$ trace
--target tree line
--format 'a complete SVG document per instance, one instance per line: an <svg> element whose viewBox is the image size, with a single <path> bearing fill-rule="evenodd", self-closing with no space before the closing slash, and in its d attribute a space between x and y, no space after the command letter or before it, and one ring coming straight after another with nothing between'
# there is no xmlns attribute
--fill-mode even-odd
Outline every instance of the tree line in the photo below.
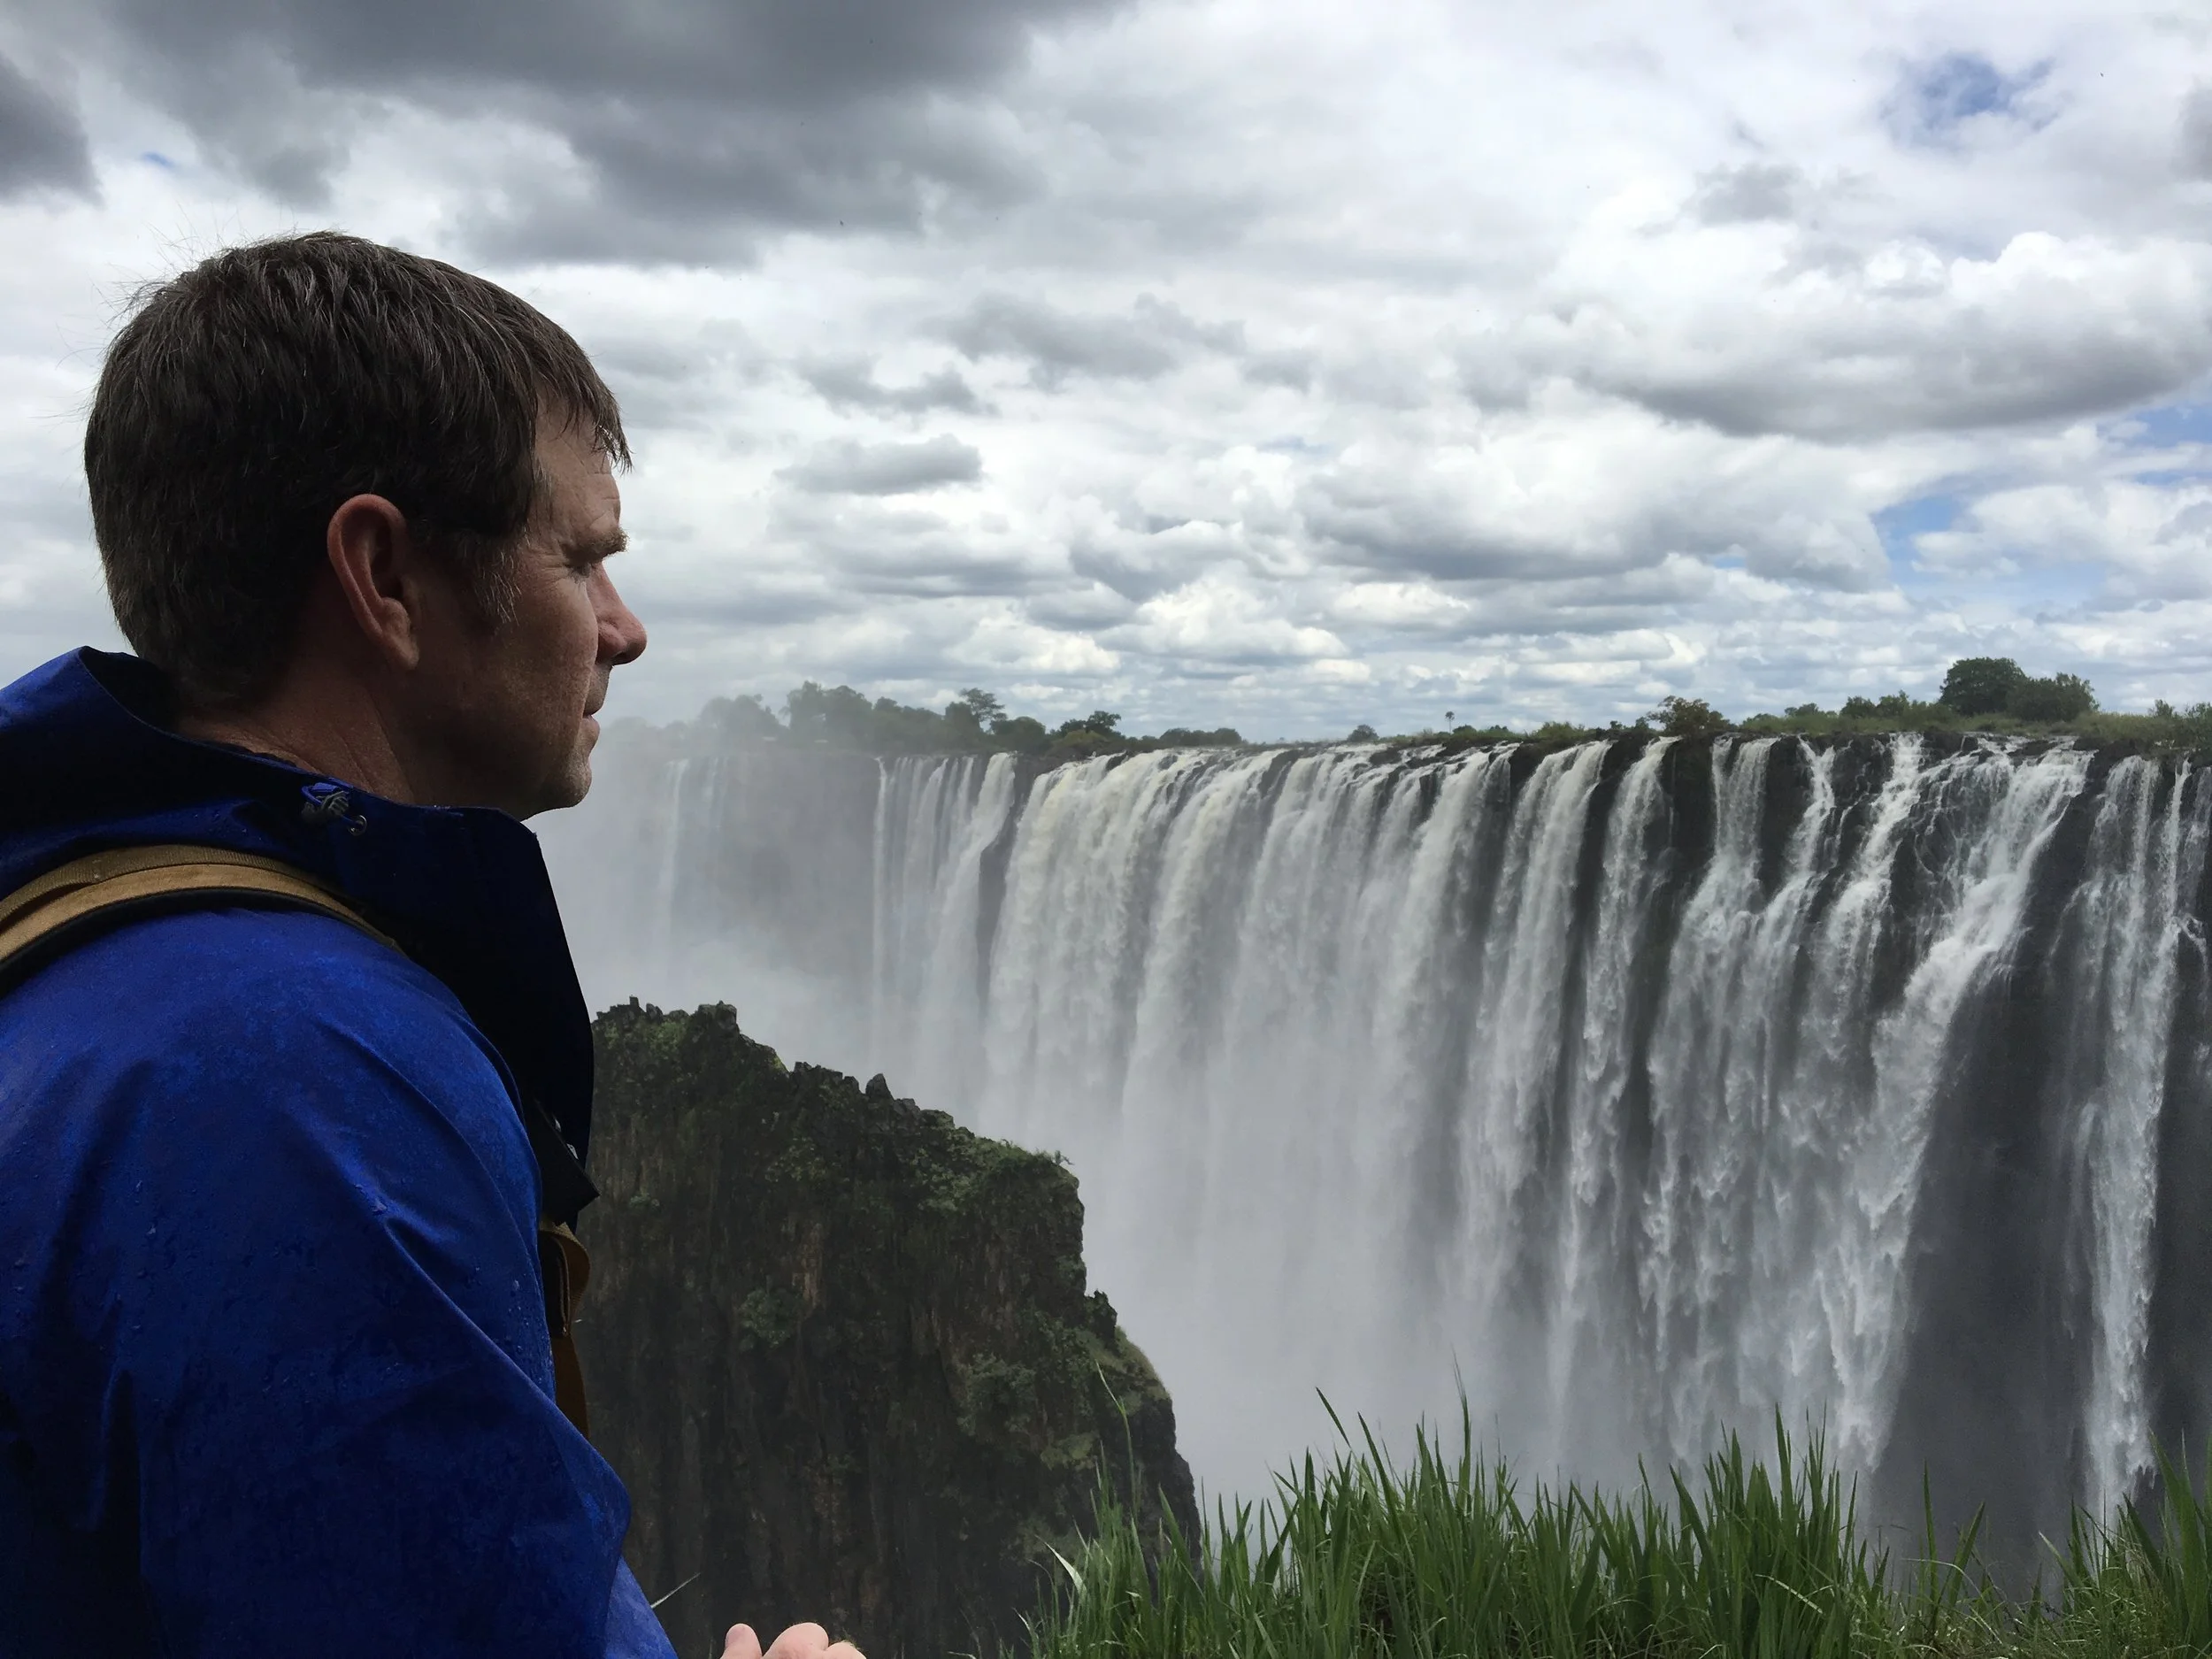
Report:
<svg viewBox="0 0 2212 1659"><path fill-rule="evenodd" d="M1102 710L1049 726L1033 716L1010 713L996 695L979 687L964 688L940 711L866 695L847 685L826 687L810 680L786 695L781 718L757 695L715 699L700 717L710 727L741 741L785 742L882 753L1015 752L1071 759L1100 752L1171 747L1239 745L1245 740L1233 728L1172 728L1150 738L1122 733L1120 713Z"/></svg>
<svg viewBox="0 0 2212 1659"><path fill-rule="evenodd" d="M2100 710L2091 683L2079 675L2062 672L2045 677L2032 676L2010 657L1969 657L1951 663L1935 700L1918 700L1902 690L1876 698L1854 695L1832 710L1811 703L1732 721L1703 700L1672 695L1637 724L1677 737L1724 733L1820 734L1875 731L1983 730L2079 735L2100 741L2137 740L2170 748L2212 748L2212 704L2200 703L2183 710L2161 699L2147 716Z"/></svg>
<svg viewBox="0 0 2212 1659"><path fill-rule="evenodd" d="M1363 722L1342 741L1390 744L1523 741L1553 743L1642 732L1684 737L1722 735L1843 735L1879 732L1976 730L2079 736L2096 741L2135 741L2159 748L2212 752L2212 703L2181 709L2161 700L2147 715L2100 710L2091 683L2078 674L2032 676L2009 657L1968 657L1951 663L1935 700L1923 701L1901 690L1878 697L1851 695L1833 710L1811 703L1732 720L1703 699L1671 695L1635 722L1596 727L1555 720L1525 729L1456 724L1448 710L1445 728L1388 735ZM1236 746L1247 741L1233 728L1171 728L1148 738L1124 733L1121 714L1102 709L1055 724L1009 711L997 695L981 687L965 687L941 710L867 695L847 684L827 687L810 680L787 695L780 714L756 694L716 699L702 713L701 723L726 739L844 749L871 753L1017 752L1062 760L1164 748Z"/></svg>

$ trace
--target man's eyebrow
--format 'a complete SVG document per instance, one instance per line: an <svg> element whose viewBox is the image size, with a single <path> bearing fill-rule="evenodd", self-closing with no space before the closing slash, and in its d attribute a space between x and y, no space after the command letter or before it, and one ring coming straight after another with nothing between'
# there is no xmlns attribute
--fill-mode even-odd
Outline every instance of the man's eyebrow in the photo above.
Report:
<svg viewBox="0 0 2212 1659"><path fill-rule="evenodd" d="M586 534L571 544L572 556L588 561L597 561L611 557L625 549L629 543L626 530L618 526L608 532Z"/></svg>

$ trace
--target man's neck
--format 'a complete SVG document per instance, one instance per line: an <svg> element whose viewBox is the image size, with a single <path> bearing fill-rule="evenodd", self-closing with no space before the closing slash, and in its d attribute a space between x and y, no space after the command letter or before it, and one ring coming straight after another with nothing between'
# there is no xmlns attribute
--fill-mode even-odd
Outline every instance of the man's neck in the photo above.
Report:
<svg viewBox="0 0 2212 1659"><path fill-rule="evenodd" d="M188 710L180 716L175 726L180 735L249 750L400 803L420 803L388 733L366 697L313 696L295 687L284 687L250 710Z"/></svg>

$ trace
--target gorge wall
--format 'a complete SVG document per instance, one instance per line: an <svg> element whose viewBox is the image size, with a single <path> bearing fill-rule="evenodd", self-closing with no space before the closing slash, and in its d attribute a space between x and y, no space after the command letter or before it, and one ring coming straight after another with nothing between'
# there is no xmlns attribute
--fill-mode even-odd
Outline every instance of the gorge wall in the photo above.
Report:
<svg viewBox="0 0 2212 1659"><path fill-rule="evenodd" d="M2202 917L2212 794L2186 764L2131 753L1954 739L1613 741L1564 749L1169 750L1044 770L1012 757L890 759L772 748L692 749L683 730L611 733L592 803L549 831L549 855L593 995L736 1002L750 1029L862 1074L879 1069L982 1131L1067 1155L1091 1205L1090 1262L1173 1388L1192 1463L1214 1486L1260 1490L1263 1469L1328 1433L1314 1393L1388 1426L1470 1402L1489 1438L1532 1470L1617 1475L1639 1456L1694 1458L1723 1427L1812 1417L1889 1511L1916 1516L1922 1468L1952 1513L1986 1501L2002 1535L2062 1530L2070 1501L2107 1503L2138 1484L2155 1439L2201 1448L2212 1425L2212 1126Z"/></svg>
<svg viewBox="0 0 2212 1659"><path fill-rule="evenodd" d="M594 1441L624 1477L634 1504L627 1555L681 1655L718 1655L725 1627L741 1617L768 1637L802 1617L820 1622L878 1659L994 1653L1040 1605L1052 1558L1088 1528L1102 1477L1139 1516L1156 1523L1164 1502L1191 1537L1198 1518L1168 1396L1104 1295L1087 1292L1082 1210L1072 1175L1056 1161L978 1137L888 1088L780 1057L744 1035L726 1005L683 1016L627 1004L603 1014L594 1031L599 1081L593 1166L603 1194L579 1222L594 1265L576 1337L589 1389Z"/></svg>

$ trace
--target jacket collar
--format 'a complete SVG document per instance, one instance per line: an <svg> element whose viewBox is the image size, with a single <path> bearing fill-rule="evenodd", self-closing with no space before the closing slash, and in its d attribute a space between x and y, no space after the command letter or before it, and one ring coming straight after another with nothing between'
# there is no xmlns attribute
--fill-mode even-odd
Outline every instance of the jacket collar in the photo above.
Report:
<svg viewBox="0 0 2212 1659"><path fill-rule="evenodd" d="M334 781L272 759L180 736L169 728L174 700L164 675L135 657L83 649L50 662L0 691L0 895L73 858L104 849L174 841L210 845L284 860L341 890L449 987L504 1059L526 1099L542 1107L580 1157L588 1148L591 1114L592 1052L588 1018L535 836L520 822L497 810L411 807L349 789L343 816L329 810Z"/></svg>

